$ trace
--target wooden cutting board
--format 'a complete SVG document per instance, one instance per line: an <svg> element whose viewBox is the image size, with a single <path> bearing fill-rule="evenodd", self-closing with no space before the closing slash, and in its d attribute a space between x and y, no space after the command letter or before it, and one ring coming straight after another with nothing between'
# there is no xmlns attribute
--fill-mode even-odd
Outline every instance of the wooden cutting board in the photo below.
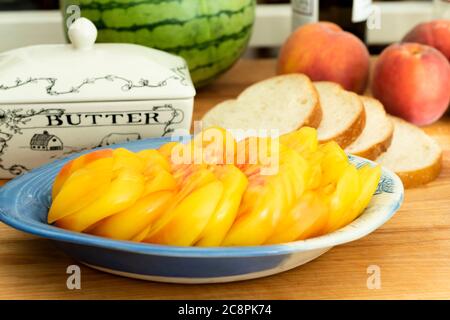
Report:
<svg viewBox="0 0 450 320"><path fill-rule="evenodd" d="M389 222L365 238L333 249L316 260L288 272L260 279L228 284L204 285L173 285L148 282L123 278L106 274L81 266L81 290L68 290L66 286L66 267L77 263L59 251L49 241L25 234L0 223L0 299L21 299L25 298L42 299L208 299L343 299L450 298L450 117L446 116L438 122L424 129L438 141L444 150L443 172L436 181L426 186L406 191L405 201L401 209ZM231 71L212 85L199 91L196 101L194 119L198 119L211 107L222 100L234 97L250 84L274 75L275 60L241 60ZM379 267L381 279L381 289L369 289L367 283L371 266Z"/></svg>

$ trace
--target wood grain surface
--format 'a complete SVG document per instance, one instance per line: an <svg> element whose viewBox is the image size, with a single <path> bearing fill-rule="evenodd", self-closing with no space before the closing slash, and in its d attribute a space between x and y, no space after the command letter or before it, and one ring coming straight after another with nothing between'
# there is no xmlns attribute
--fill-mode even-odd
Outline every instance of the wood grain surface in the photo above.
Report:
<svg viewBox="0 0 450 320"><path fill-rule="evenodd" d="M82 266L81 290L68 290L66 286L66 268L76 262L56 249L50 241L25 234L0 223L0 299L211 299L401 299L412 298L427 299L450 298L450 117L446 116L438 122L424 129L438 141L444 150L443 172L436 181L426 186L406 191L405 201L399 212L386 224L365 238L333 249L316 260L288 272L260 279L227 284L203 285L181 285L154 283L113 276ZM234 97L247 86L274 74L275 64L274 60L241 60L232 70L212 85L199 91L196 101L194 119L198 119L211 107L222 100ZM367 284L368 275L367 270L370 265L379 266L381 273L381 289L368 289Z"/></svg>

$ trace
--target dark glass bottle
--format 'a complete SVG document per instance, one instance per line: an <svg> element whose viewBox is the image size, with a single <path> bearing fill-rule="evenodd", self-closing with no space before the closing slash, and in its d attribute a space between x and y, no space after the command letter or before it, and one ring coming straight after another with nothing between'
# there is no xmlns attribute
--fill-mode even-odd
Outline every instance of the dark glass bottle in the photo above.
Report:
<svg viewBox="0 0 450 320"><path fill-rule="evenodd" d="M341 28L354 34L363 41L366 42L366 22L371 12L371 0L292 0L293 12L293 27L296 28L301 25L308 23L320 21L329 21L338 24Z"/></svg>

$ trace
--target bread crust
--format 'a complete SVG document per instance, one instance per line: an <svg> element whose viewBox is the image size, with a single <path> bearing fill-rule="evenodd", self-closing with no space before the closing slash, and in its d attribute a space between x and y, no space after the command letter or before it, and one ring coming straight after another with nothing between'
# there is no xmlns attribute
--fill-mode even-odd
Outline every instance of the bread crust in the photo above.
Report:
<svg viewBox="0 0 450 320"><path fill-rule="evenodd" d="M364 106L365 110L368 106L365 104L370 102L375 103L377 107L381 107L382 110L386 118L389 123L389 128L384 135L380 137L381 139L380 141L376 142L372 145L368 146L364 149L360 149L359 151L355 151L347 150L352 154L371 160L377 159L382 153L386 152L391 145L394 133L394 125L392 121L388 117L385 112L384 108L381 103L377 100L373 98L364 96L360 96ZM366 112L366 122L367 120L367 114Z"/></svg>
<svg viewBox="0 0 450 320"><path fill-rule="evenodd" d="M360 115L356 120L350 127L349 129L344 132L334 139L340 146L344 149L355 141L360 135L365 127L366 121L366 115L364 107L362 107L362 111Z"/></svg>
<svg viewBox="0 0 450 320"><path fill-rule="evenodd" d="M319 81L312 83L324 83L324 84L328 83L340 88L342 90L352 94L356 97L359 102L361 112L354 120L351 125L337 135L329 139L320 140L321 143L325 143L330 141L334 141L339 144L341 148L345 149L345 148L353 143L361 134L365 127L366 121L366 115L364 106L363 102L357 94L348 91L343 88L340 84L328 81ZM317 95L320 102L320 96L316 88Z"/></svg>
<svg viewBox="0 0 450 320"><path fill-rule="evenodd" d="M339 144L340 147L344 149L355 141L360 135L364 129L366 121L366 115L364 107L361 102L361 112L352 124L344 131L337 136L330 139L320 140L321 144L330 141L334 141Z"/></svg>
<svg viewBox="0 0 450 320"><path fill-rule="evenodd" d="M300 128L303 126L308 126L317 129L319 126L322 120L323 112L320 103L319 93L317 91L314 85L311 82L311 89L314 91L316 99L316 104L313 109L308 119L302 124L298 127Z"/></svg>
<svg viewBox="0 0 450 320"><path fill-rule="evenodd" d="M405 172L395 172L400 178L402 180L403 184L406 189L410 188L414 188L428 183L436 179L439 175L441 171L442 167L442 162L443 156L441 151L440 155L434 163L430 166L417 170Z"/></svg>
<svg viewBox="0 0 450 320"><path fill-rule="evenodd" d="M353 153L354 155L362 157L371 160L375 160L383 153L387 151L390 146L392 142L393 136L393 128L390 133L385 140L382 141L374 145L373 145L369 148L360 152Z"/></svg>
<svg viewBox="0 0 450 320"><path fill-rule="evenodd" d="M314 108L310 116L305 122L304 124L299 127L306 126L311 127L317 129L319 126L321 122L323 113L319 101Z"/></svg>

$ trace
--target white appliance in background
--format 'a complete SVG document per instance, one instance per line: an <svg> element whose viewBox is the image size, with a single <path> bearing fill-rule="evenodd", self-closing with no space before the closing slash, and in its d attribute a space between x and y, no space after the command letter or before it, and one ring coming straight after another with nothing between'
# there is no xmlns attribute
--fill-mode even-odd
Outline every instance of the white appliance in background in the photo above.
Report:
<svg viewBox="0 0 450 320"><path fill-rule="evenodd" d="M0 52L11 49L30 45L46 43L51 44L65 42L62 24L62 17L59 11L48 11L4 12L0 11ZM412 1L380 2L374 1L374 5L379 9L381 16L381 29L368 30L368 43L372 45L377 44L384 44L397 41L403 37L414 25L433 18L433 1ZM268 5L258 5L256 12L256 20L253 35L250 43L250 47L279 47L291 32L292 22L291 16L292 12L290 4L276 5L266 4Z"/></svg>
<svg viewBox="0 0 450 320"><path fill-rule="evenodd" d="M436 18L443 19L450 19L450 0L433 0L434 8L434 15Z"/></svg>

